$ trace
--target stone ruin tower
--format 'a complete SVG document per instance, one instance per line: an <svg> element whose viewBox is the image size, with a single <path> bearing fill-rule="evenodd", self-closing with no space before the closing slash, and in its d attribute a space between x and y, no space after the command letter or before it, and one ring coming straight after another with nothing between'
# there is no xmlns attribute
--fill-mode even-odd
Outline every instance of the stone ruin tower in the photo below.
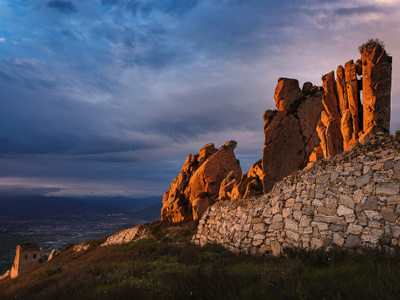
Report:
<svg viewBox="0 0 400 300"><path fill-rule="evenodd" d="M390 133L391 97L392 57L388 55L379 41L375 40L369 40L359 48L362 57L355 62L351 60L338 67L336 74L332 71L322 77L323 87L314 87L312 83L306 82L301 90L297 79L279 78L274 97L276 104L277 110L267 110L264 114L264 127L265 139L262 164L264 193L269 192L276 182L318 160L325 157L333 157L339 154L367 141L370 137L378 132Z"/></svg>
<svg viewBox="0 0 400 300"><path fill-rule="evenodd" d="M16 254L11 270L11 278L15 278L27 271L29 269L41 262L41 256L40 249L38 245L33 243L22 243L16 247Z"/></svg>

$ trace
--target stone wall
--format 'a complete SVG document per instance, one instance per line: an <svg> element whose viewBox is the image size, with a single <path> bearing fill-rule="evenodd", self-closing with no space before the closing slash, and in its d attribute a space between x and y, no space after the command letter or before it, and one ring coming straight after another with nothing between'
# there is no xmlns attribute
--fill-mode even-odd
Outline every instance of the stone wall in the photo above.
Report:
<svg viewBox="0 0 400 300"><path fill-rule="evenodd" d="M349 248L356 247L381 247L382 245L393 246L400 244L400 133L390 137L378 134L364 144L333 158L325 158L315 163L310 169L300 171L276 184L272 190L260 198L249 201L242 200L219 202L210 207L199 221L198 232L193 238L193 242L200 245L212 242L221 244L234 251L249 253L271 253L278 256L284 248L296 248L313 249L335 245Z"/></svg>

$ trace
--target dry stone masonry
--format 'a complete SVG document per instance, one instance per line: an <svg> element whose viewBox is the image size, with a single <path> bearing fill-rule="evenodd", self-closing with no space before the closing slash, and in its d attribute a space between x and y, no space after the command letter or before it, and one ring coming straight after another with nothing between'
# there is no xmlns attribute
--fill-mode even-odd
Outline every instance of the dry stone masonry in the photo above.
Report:
<svg viewBox="0 0 400 300"><path fill-rule="evenodd" d="M400 245L400 132L391 137L379 133L365 144L332 158L327 157L317 162L309 170L303 170L285 178L274 186L272 190L260 198L249 201L242 200L219 202L210 207L199 221L198 232L193 238L193 242L199 245L210 243L219 243L236 252L255 253L271 253L278 256L284 248L295 248L312 249L336 245L344 248L363 247L388 247Z"/></svg>

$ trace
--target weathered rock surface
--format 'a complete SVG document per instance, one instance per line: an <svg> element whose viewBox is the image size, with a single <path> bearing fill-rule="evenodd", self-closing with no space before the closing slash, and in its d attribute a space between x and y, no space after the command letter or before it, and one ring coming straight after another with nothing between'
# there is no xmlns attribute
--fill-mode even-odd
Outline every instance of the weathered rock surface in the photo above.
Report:
<svg viewBox="0 0 400 300"><path fill-rule="evenodd" d="M8 270L8 271L1 275L0 276L0 280L6 279L7 278L11 276L11 270Z"/></svg>
<svg viewBox="0 0 400 300"><path fill-rule="evenodd" d="M240 178L242 174L239 161L235 157L234 150L237 142L231 141L224 144L220 149L216 149L213 144L208 144L201 149L199 154L193 156L189 155L186 159L181 172L173 181L169 190L165 192L163 200L163 207L161 213L162 219L166 219L175 222L192 219L198 219L206 209L218 199L220 192L221 184L229 175L236 178Z"/></svg>
<svg viewBox="0 0 400 300"><path fill-rule="evenodd" d="M114 234L107 238L107 240L100 246L107 246L111 245L128 243L132 241L138 240L142 238L148 237L150 233L148 229L144 226L142 225L138 225L134 227L122 230Z"/></svg>
<svg viewBox="0 0 400 300"><path fill-rule="evenodd" d="M389 132L390 128L390 102L391 80L391 66L392 58L388 56L379 42L371 40L360 48L360 52L362 56L356 63L352 60L345 63L345 67L339 66L337 70L337 77L335 82L333 71L323 76L324 95L323 100L324 106L324 110L321 114L321 121L318 125L317 129L319 137L321 141L321 147L325 157L333 157L345 150L349 150L361 142L363 142L373 134L380 131ZM363 96L363 103L362 105L360 94L362 90ZM357 75L362 76L362 78L358 80Z"/></svg>
<svg viewBox="0 0 400 300"><path fill-rule="evenodd" d="M275 111L267 110L264 114L264 122L265 144L263 152L262 166L263 174L263 186L264 192L269 191L277 181L290 174L307 165L310 155L320 143L315 129L319 121L320 113L324 109L321 101L323 94L318 88L311 87L309 82L305 85L303 91L300 90L297 80L280 78L275 93L275 97L277 108L281 111Z"/></svg>
<svg viewBox="0 0 400 300"><path fill-rule="evenodd" d="M324 93L322 100L325 110L321 115L321 121L318 127L318 134L322 142L321 146L326 157L327 156L332 157L339 154L343 151L343 139L341 131L341 118L340 113L338 109L339 105L337 97L336 83L334 77L334 73L333 71L322 77Z"/></svg>
<svg viewBox="0 0 400 300"><path fill-rule="evenodd" d="M221 200L225 200L236 199L239 197L239 193L234 191L238 190L237 189L233 190L239 183L241 179L239 175L233 171L232 170L222 182L220 188L219 195L219 199Z"/></svg>
<svg viewBox="0 0 400 300"><path fill-rule="evenodd" d="M211 206L200 219L197 233L192 240L195 244L218 243L233 251L256 254L270 253L279 256L283 249L292 248L314 249L323 247L338 246L347 248L368 247L390 249L400 246L400 131L394 136L388 137L380 133L374 136L365 144L331 158L325 158L316 163L309 169L300 171L293 175L287 177L275 185L271 191L260 198L246 201L240 200L218 202Z"/></svg>
<svg viewBox="0 0 400 300"><path fill-rule="evenodd" d="M260 160L253 164L250 168L248 173L242 175L241 179L235 184L232 190L230 199L251 199L258 196L262 195L263 191L263 183L262 185L263 180L262 161Z"/></svg>
<svg viewBox="0 0 400 300"><path fill-rule="evenodd" d="M286 78L279 78L278 83L275 90L274 97L277 109L280 111L285 111L283 110L289 111L291 110L291 106L295 104L296 101L300 99L301 93L298 80L294 79Z"/></svg>
<svg viewBox="0 0 400 300"><path fill-rule="evenodd" d="M48 261L52 260L55 257L59 255L62 251L62 249L58 248L54 249L53 249L50 254L48 258Z"/></svg>
<svg viewBox="0 0 400 300"><path fill-rule="evenodd" d="M390 129L390 118L391 102L390 98L391 88L392 58L388 56L382 46L376 42L370 42L359 49L362 56L363 97L364 117L363 126L366 130L371 127L376 126L388 133Z"/></svg>

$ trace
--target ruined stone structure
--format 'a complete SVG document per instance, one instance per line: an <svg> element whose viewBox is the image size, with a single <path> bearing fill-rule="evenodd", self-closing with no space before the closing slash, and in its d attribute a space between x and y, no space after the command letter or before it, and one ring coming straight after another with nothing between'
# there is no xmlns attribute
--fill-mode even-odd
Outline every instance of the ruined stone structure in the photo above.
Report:
<svg viewBox="0 0 400 300"><path fill-rule="evenodd" d="M193 238L193 242L200 245L212 242L221 244L234 251L249 253L271 253L278 256L284 248L295 248L312 249L336 245L344 248L363 247L390 247L400 245L400 132L392 137L387 137L383 134L378 134L365 144L332 158L327 157L317 162L309 169L305 169L285 178L274 186L271 191L258 199L247 201L242 200L219 202L210 207L199 221L198 232Z"/></svg>
<svg viewBox="0 0 400 300"><path fill-rule="evenodd" d="M11 270L11 278L15 278L27 271L29 269L41 262L42 262L42 257L39 246L33 243L22 243L16 247L16 254Z"/></svg>
<svg viewBox="0 0 400 300"><path fill-rule="evenodd" d="M264 122L265 144L263 152L263 182L264 192L268 192L276 182L322 157L331 157L351 149L358 144L365 141L372 135L380 131L388 133L390 129L390 103L392 58L388 56L380 43L371 39L360 48L361 58L356 63L352 60L337 68L336 80L334 70L322 77L323 89L314 87L307 82L301 91L296 79L279 78L274 97L278 111L267 110L264 115Z"/></svg>

